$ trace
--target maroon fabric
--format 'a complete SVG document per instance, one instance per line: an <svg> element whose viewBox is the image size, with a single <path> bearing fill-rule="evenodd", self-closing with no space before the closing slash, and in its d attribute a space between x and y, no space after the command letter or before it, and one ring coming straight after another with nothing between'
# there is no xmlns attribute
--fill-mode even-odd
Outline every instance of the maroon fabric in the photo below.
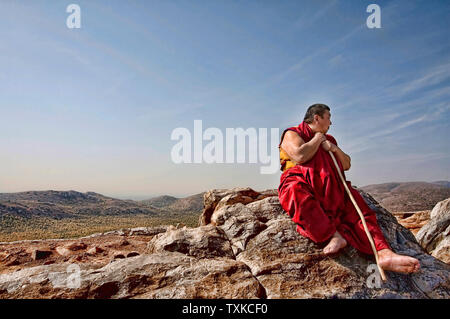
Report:
<svg viewBox="0 0 450 319"><path fill-rule="evenodd" d="M348 244L365 254L373 254L369 241L363 227L362 222L341 181L331 157L323 148L319 147L315 155L307 162L289 169L282 173L278 190L279 199L283 208L297 225L297 231L302 235L309 238L317 243L326 242L337 231L347 240ZM347 181L348 186L364 216L369 230L373 238L377 251L386 248L390 248L377 223L375 212L369 208L358 191L352 188L351 183ZM297 127L291 127L284 131L281 140L287 130L292 130L298 133L305 142L309 142L315 135L307 123L303 122ZM326 138L337 145L336 140L330 135L326 134ZM345 176L342 165L336 156L341 172Z"/></svg>

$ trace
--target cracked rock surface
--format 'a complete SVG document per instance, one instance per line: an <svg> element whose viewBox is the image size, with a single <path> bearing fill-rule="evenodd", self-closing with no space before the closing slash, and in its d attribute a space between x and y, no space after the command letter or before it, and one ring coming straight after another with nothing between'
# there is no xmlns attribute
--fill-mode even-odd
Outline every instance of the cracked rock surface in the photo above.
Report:
<svg viewBox="0 0 450 319"><path fill-rule="evenodd" d="M449 264L450 264L450 198L449 198L436 204L436 205L431 212L430 216L431 218L426 225L421 228L416 235L418 241L426 250L429 253L433 256Z"/></svg>
<svg viewBox="0 0 450 319"><path fill-rule="evenodd" d="M0 298L251 298L450 298L450 266L430 255L419 245L413 234L398 223L393 215L384 209L369 195L361 191L366 201L376 212L380 227L395 252L419 258L421 265L421 272L409 276L387 272L388 282L380 282L374 271L374 257L361 255L351 247L346 247L336 257L322 255L322 247L296 233L294 224L280 206L276 190L257 192L249 188L222 189L205 192L203 213L199 218L199 227L193 228L160 227L127 229L70 240L49 240L8 243L0 243ZM35 260L31 257L38 251L47 251L45 258Z"/></svg>

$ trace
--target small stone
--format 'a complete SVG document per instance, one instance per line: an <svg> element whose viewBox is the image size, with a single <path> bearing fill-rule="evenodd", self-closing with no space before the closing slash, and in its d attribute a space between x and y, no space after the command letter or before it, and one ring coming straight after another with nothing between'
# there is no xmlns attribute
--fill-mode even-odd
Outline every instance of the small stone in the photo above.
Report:
<svg viewBox="0 0 450 319"><path fill-rule="evenodd" d="M87 253L91 255L96 255L94 254L100 253L104 251L105 250L97 246L94 246L87 250Z"/></svg>
<svg viewBox="0 0 450 319"><path fill-rule="evenodd" d="M84 257L83 255L75 255L77 256L72 256L70 259L71 262L80 261L81 261L85 258Z"/></svg>
<svg viewBox="0 0 450 319"><path fill-rule="evenodd" d="M71 252L68 248L64 247L56 247L56 249L55 249L58 254L62 256L68 256L72 253Z"/></svg>
<svg viewBox="0 0 450 319"><path fill-rule="evenodd" d="M86 244L81 242L82 243L76 243L76 242L66 246L66 248L72 251L83 250L81 249L86 249L87 245Z"/></svg>
<svg viewBox="0 0 450 319"><path fill-rule="evenodd" d="M14 257L10 258L10 259L6 261L5 266L10 267L8 266L13 266L21 264L20 263L20 262L17 257Z"/></svg>

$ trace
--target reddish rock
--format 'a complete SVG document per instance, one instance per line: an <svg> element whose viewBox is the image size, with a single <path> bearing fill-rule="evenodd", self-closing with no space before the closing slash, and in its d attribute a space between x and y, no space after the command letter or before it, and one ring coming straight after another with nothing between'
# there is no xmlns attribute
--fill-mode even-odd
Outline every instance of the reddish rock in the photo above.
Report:
<svg viewBox="0 0 450 319"><path fill-rule="evenodd" d="M404 227L408 229L414 234L415 234L425 225L429 222L430 218L430 213L429 209L424 211L408 212L394 213L394 215L399 223Z"/></svg>
<svg viewBox="0 0 450 319"><path fill-rule="evenodd" d="M55 249L58 254L62 256L70 256L72 254L71 250L67 249L69 248L63 247L56 247Z"/></svg>
<svg viewBox="0 0 450 319"><path fill-rule="evenodd" d="M81 242L76 242L71 244L67 246L66 247L66 248L72 251L74 251L86 249L87 245L85 243Z"/></svg>
<svg viewBox="0 0 450 319"><path fill-rule="evenodd" d="M105 250L97 246L95 246L90 248L86 251L86 252L91 255L95 255L96 254L101 253Z"/></svg>
<svg viewBox="0 0 450 319"><path fill-rule="evenodd" d="M5 263L5 266L9 267L12 266L19 265L20 263L19 259L17 258L19 257L14 256L9 258L8 258Z"/></svg>

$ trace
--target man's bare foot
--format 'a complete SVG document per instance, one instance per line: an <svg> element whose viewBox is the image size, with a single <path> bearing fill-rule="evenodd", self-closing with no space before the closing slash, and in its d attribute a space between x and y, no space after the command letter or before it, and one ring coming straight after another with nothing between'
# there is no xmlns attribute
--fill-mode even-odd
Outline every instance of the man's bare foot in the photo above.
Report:
<svg viewBox="0 0 450 319"><path fill-rule="evenodd" d="M323 252L327 255L333 254L338 252L339 250L343 248L347 245L347 241L336 231L335 233L328 244L327 245L323 250Z"/></svg>
<svg viewBox="0 0 450 319"><path fill-rule="evenodd" d="M420 265L419 261L415 258L408 256L396 254L392 250L388 249L383 249L378 252L379 264L383 270L396 272L401 273L415 273L420 269Z"/></svg>

